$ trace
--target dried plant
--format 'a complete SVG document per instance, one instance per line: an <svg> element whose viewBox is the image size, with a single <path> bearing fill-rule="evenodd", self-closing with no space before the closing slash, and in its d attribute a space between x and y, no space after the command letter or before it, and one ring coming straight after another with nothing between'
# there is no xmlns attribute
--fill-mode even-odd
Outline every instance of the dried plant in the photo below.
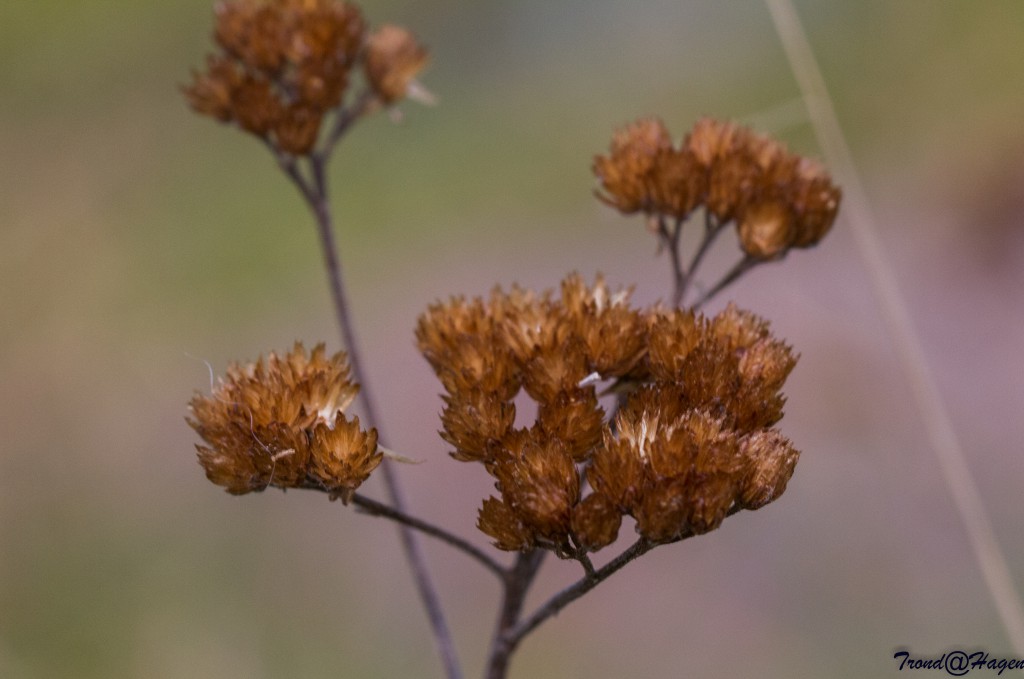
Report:
<svg viewBox="0 0 1024 679"><path fill-rule="evenodd" d="M841 195L824 170L812 160L789 153L780 143L732 123L701 119L678 146L673 145L669 132L659 119L643 119L619 130L613 138L608 156L595 156L593 168L604 190L597 197L626 214L641 212L648 218L648 226L671 252L674 277L673 303L679 307L696 270L714 239L732 222L736 225L743 254L738 263L702 296L693 306L699 306L758 263L781 259L793 248L805 248L817 244L828 232L836 216ZM681 227L696 208L704 207L705 223L703 239L685 268L679 254Z"/></svg>
<svg viewBox="0 0 1024 679"><path fill-rule="evenodd" d="M322 343L308 353L299 342L289 353L230 367L210 394L193 396L188 421L204 442L196 447L208 479L235 495L276 487L320 490L370 514L396 520L448 677L462 676L450 633L413 531L444 541L497 575L504 589L484 676L505 678L514 649L536 627L633 560L658 546L707 533L740 510L758 510L784 493L800 454L776 427L783 414L782 386L798 360L791 347L771 334L767 321L732 304L710 318L699 308L753 266L816 244L827 234L836 216L841 194L822 167L743 127L710 119L701 120L677 145L659 119L642 119L615 132L608 154L594 157L598 199L625 214L641 213L669 256L674 276L670 304L639 308L631 302L631 289L611 289L599 273L591 285L575 272L562 281L559 293L496 287L487 299L458 297L429 305L414 329L418 346L445 390L440 433L455 460L480 464L494 480L496 494L482 500L477 524L499 550L517 553L511 564L414 515L404 503L375 407L366 389L342 281L327 190L326 165L338 140L360 119L410 98L432 99L416 80L428 54L407 29L387 25L371 32L357 7L333 0L234 0L217 5L215 38L218 49L184 92L194 110L253 134L265 143L311 209L317 224L336 313L347 352L328 356ZM739 261L690 305L683 302L709 246L731 224L737 229ZM580 564L583 576L525 616L525 598L548 552ZM615 544L627 517L638 535L635 543L597 567L590 555ZM697 210L703 210L702 238L688 259L681 252L681 232ZM388 504L360 495L357 488L379 467L391 495ZM536 419L530 426L516 427L516 398L522 391L536 404ZM365 425L345 412L357 396L364 399Z"/></svg>

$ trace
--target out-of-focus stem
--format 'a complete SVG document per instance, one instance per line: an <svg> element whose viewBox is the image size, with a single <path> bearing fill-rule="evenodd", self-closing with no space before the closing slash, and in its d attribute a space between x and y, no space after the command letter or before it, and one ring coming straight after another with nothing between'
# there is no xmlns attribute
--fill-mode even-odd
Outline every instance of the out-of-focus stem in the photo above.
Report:
<svg viewBox="0 0 1024 679"><path fill-rule="evenodd" d="M744 256L713 286L704 293L693 305L692 309L698 309L729 285L734 282L741 276L755 266L759 264L763 261L749 256Z"/></svg>
<svg viewBox="0 0 1024 679"><path fill-rule="evenodd" d="M878 233L877 224L817 62L798 15L790 0L766 0L776 30L802 94L803 99L824 154L841 179L846 194L844 211L873 284L876 297L911 387L927 434L954 503L963 521L973 553L1010 642L1017 655L1024 655L1024 607L965 455L928 364L892 267L886 258Z"/></svg>
<svg viewBox="0 0 1024 679"><path fill-rule="evenodd" d="M680 307L685 290L688 275L682 264L679 245L682 231L683 220L676 219L671 229L667 224L664 217L659 217L658 224L658 234L662 241L663 246L668 250L673 274L673 290L672 301L673 307Z"/></svg>

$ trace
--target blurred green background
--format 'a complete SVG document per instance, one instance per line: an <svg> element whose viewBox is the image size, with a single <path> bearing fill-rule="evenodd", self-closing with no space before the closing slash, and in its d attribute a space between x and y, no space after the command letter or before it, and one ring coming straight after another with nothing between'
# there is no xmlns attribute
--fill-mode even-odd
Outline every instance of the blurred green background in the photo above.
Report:
<svg viewBox="0 0 1024 679"><path fill-rule="evenodd" d="M190 113L178 90L209 49L213 15L208 0L173 2L12 0L0 14L0 677L437 677L441 672L392 526L301 492L230 497L206 481L194 458L195 436L182 419L193 391L209 389L209 372L299 340L339 347L310 216L264 149L247 136ZM798 152L819 153L766 8L760 2L371 0L362 3L370 22L409 25L432 49L433 61L423 80L441 99L435 109L406 104L400 125L381 115L358 126L340 147L331 172L346 274L370 375L395 449L426 462L399 470L419 513L485 545L473 523L490 483L481 469L452 462L438 436L439 387L412 344L414 320L430 301L455 293L482 294L496 283L551 287L572 269L636 287L639 303L666 297L669 271L640 222L623 218L592 199L591 156L605 150L613 129L641 115L658 114L678 136L703 114L736 118L783 138ZM790 380L784 432L805 452L786 496L761 512L740 514L710 536L654 551L557 616L526 641L512 667L516 677L857 677L896 674L895 647L928 657L960 644L1012 655L927 442L851 235L843 218L819 248L755 271L724 295L764 315L804 356ZM947 0L797 2L883 230L881 234L1017 584L1024 589L1024 544L1020 538L1024 421L1024 4L1011 0L966 3ZM427 546L469 676L478 676L499 593L490 576L447 548ZM548 563L530 606L577 577L577 567ZM723 242L707 266L709 272L732 261L732 244ZM373 479L366 493L384 497Z"/></svg>

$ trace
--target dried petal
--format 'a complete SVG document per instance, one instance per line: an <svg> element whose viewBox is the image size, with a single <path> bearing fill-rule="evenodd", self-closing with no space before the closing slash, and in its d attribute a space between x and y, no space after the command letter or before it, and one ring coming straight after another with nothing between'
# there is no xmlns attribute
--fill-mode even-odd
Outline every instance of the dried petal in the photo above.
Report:
<svg viewBox="0 0 1024 679"><path fill-rule="evenodd" d="M796 233L794 219L790 209L779 200L754 204L744 209L739 224L740 244L745 253L753 258L767 260L776 258L784 253L794 242Z"/></svg>
<svg viewBox="0 0 1024 679"><path fill-rule="evenodd" d="M575 465L565 449L556 439L540 440L530 437L519 440L523 445L503 451L490 469L498 481L503 500L516 516L540 538L555 545L567 544L572 507L579 501L580 481Z"/></svg>
<svg viewBox="0 0 1024 679"><path fill-rule="evenodd" d="M776 430L767 430L749 435L741 441L741 451L747 462L747 471L742 481L740 500L746 509L757 509L771 502L783 493L793 473L800 454L787 439Z"/></svg>
<svg viewBox="0 0 1024 679"><path fill-rule="evenodd" d="M477 388L467 393L461 393L444 397L446 406L442 414L443 431L441 437L457 449L451 455L456 459L462 461L490 461L495 447L511 432L515 419L515 405L502 400L495 395Z"/></svg>
<svg viewBox="0 0 1024 679"><path fill-rule="evenodd" d="M587 551L594 552L616 541L621 523L622 515L611 501L603 495L595 492L591 494L575 507L572 514L571 525L577 544Z"/></svg>
<svg viewBox="0 0 1024 679"><path fill-rule="evenodd" d="M498 498L491 497L485 500L479 514L477 526L480 530L494 539L497 548L507 551L526 551L534 547L536 543L532 532L519 518L517 514Z"/></svg>
<svg viewBox="0 0 1024 679"><path fill-rule="evenodd" d="M332 428L323 422L318 422L312 432L311 455L313 463L311 473L334 496L339 497L347 504L356 490L382 461L382 453L378 450L376 428L365 432L360 428L358 417L349 420L339 417Z"/></svg>

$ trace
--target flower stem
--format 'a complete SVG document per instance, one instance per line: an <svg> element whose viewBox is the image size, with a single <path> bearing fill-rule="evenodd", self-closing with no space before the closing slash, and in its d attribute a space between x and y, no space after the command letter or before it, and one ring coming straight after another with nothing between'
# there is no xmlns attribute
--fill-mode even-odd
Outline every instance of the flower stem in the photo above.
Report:
<svg viewBox="0 0 1024 679"><path fill-rule="evenodd" d="M377 428L380 438L386 440L368 382L365 375L344 286L327 191L326 168L329 154L313 154L309 159L311 177L307 178L301 174L294 160L275 153L279 164L297 187L315 217L325 267L336 317L348 356L353 377L359 385L367 425ZM411 527L400 522L399 534L403 549L429 620L437 648L448 679L461 679L462 674L455 650L453 638L445 619L436 589L431 579L421 547ZM339 113L338 122L322 151L330 151L352 122L370 109L370 99L360 98L351 109ZM381 465L381 473L392 504L397 512L408 516L406 500L392 464L386 459Z"/></svg>
<svg viewBox="0 0 1024 679"><path fill-rule="evenodd" d="M725 224L717 222L711 212L706 210L705 213L705 226L701 241L686 270L686 275L681 284L681 289L679 296L681 301L704 257L723 228ZM693 305L693 308L697 308L700 303Z"/></svg>
<svg viewBox="0 0 1024 679"><path fill-rule="evenodd" d="M503 580L506 576L508 571L505 567L476 546L438 526L404 513L384 504L355 493L351 502L362 509L365 513L390 519L442 541L474 558L486 568Z"/></svg>
<svg viewBox="0 0 1024 679"><path fill-rule="evenodd" d="M503 593L503 600L492 642L491 650L485 674L486 679L505 679L512 654L519 640L510 641L509 632L515 628L525 602L526 595L541 564L546 552L537 548L532 551L520 553L514 566L505 575Z"/></svg>
<svg viewBox="0 0 1024 679"><path fill-rule="evenodd" d="M664 217L659 217L658 224L658 232L664 247L668 250L673 274L673 307L680 307L685 292L687 277L687 273L682 264L679 247L683 224L683 220L676 219L670 231Z"/></svg>
<svg viewBox="0 0 1024 679"><path fill-rule="evenodd" d="M698 309L726 287L752 268L766 260L761 260L748 256L744 256L711 288L700 297L693 305L692 309Z"/></svg>
<svg viewBox="0 0 1024 679"><path fill-rule="evenodd" d="M587 575L552 597L529 617L506 631L501 640L511 653L524 637L545 621L552 617L570 603L584 595L630 562L646 553L657 545L641 537L620 555L592 574ZM496 679L489 675L489 679Z"/></svg>

